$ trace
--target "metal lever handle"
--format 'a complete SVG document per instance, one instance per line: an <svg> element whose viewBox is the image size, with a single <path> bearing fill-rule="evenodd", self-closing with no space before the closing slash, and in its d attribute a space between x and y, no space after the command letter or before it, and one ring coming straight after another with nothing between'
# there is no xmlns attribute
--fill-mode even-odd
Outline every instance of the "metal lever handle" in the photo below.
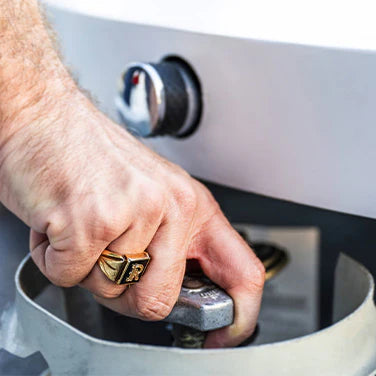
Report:
<svg viewBox="0 0 376 376"><path fill-rule="evenodd" d="M231 325L233 321L233 310L234 304L232 298L224 291L213 283L203 275L187 275L184 279L181 291L177 302L169 316L164 320L168 322L179 324L202 331L208 331ZM256 254L264 264L266 271L266 280L270 279L280 272L288 262L287 254L285 250L272 244L266 243L255 243L252 246Z"/></svg>
<svg viewBox="0 0 376 376"><path fill-rule="evenodd" d="M165 320L168 322L184 325L202 331L207 331L216 329L230 325L233 321L233 299L224 291L204 277L185 276L182 288L177 302L169 316Z"/></svg>

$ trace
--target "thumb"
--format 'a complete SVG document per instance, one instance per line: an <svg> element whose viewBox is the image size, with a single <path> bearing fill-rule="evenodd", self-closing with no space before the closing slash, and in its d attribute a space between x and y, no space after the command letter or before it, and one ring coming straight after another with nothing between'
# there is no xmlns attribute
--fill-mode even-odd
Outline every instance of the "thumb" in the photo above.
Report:
<svg viewBox="0 0 376 376"><path fill-rule="evenodd" d="M250 336L255 328L260 307L265 276L265 270L263 265L248 245L232 227L223 214L219 213L207 223L205 229L201 231L194 243L196 256L204 273L215 283L225 290L232 298L234 302L234 320L233 325L210 332L206 338L205 347L212 348L234 346L238 345Z"/></svg>

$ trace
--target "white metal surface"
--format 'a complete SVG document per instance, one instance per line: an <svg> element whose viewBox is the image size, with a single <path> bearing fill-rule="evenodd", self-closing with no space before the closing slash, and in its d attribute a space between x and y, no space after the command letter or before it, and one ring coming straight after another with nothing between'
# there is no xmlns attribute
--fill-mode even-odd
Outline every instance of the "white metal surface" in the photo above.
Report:
<svg viewBox="0 0 376 376"><path fill-rule="evenodd" d="M373 301L374 283L372 278L365 268L346 256L340 258L336 271L335 312L335 324L316 333L291 340L269 344L232 349L212 350L193 350L112 342L94 338L79 331L41 307L29 297L27 292L37 289L40 282L32 270L36 269L28 255L21 264L16 275L17 294L15 306L3 314L0 324L0 346L21 356L27 356L39 350L48 362L53 375L174 375L254 375L307 376L326 375L366 376L376 371L376 309ZM34 285L24 283L32 277Z"/></svg>
<svg viewBox="0 0 376 376"><path fill-rule="evenodd" d="M182 30L217 35L311 45L363 49L376 49L376 31L374 24L375 3L371 0L352 1L342 0L317 0L313 2L294 0L286 0L282 1L274 0L252 1L244 0L195 0L185 1L163 0L154 1L148 0L140 0L136 2L131 0L43 0L49 4L76 12L102 18L141 24L166 27Z"/></svg>
<svg viewBox="0 0 376 376"><path fill-rule="evenodd" d="M313 25L318 39L310 40L313 29L305 14L312 8L302 4L295 10L303 13L301 29L295 28L296 38L288 38L288 25L300 18L292 14L279 20L281 40L294 43L281 43L275 34L256 33L250 21L247 25L243 17L236 24L236 18L243 8L236 12L227 7L228 17L224 20L221 5L202 2L199 8L193 4L166 6L172 2L136 2L111 0L106 2L84 1L50 1L68 7L75 12L50 7L51 16L62 42L63 51L67 61L80 80L81 85L92 92L107 113L116 118L114 102L117 82L126 64L132 61L156 61L169 54L181 56L191 64L201 80L204 93L204 111L201 125L194 135L182 141L164 137L147 142L161 154L181 165L194 175L214 182L273 197L354 214L376 218L376 177L373 166L376 159L376 108L374 104L376 97L376 38L363 38L370 30L367 25L371 12L357 4L349 8L344 1L328 35L328 14L323 12L323 19ZM177 14L177 6L183 15L172 23L172 17L166 15L157 22L159 12ZM356 25L344 28L352 9ZM207 22L202 22L195 16L202 11ZM332 5L326 4L324 9L334 16ZM266 8L257 14L263 22ZM324 35L332 48L324 47Z"/></svg>

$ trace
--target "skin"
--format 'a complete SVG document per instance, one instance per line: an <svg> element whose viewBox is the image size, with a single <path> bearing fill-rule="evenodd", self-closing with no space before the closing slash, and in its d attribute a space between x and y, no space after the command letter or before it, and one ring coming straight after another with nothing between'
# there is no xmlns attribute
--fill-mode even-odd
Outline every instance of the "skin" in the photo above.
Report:
<svg viewBox="0 0 376 376"><path fill-rule="evenodd" d="M0 201L30 227L30 250L33 259L44 275L57 285L67 287L79 284L93 293L101 304L126 315L146 320L161 320L169 314L179 294L187 260L195 259L208 277L228 292L235 302L235 320L231 326L212 332L208 335L205 346L212 348L237 345L249 336L255 328L261 300L264 281L264 268L254 253L231 226L208 190L179 167L160 157L100 112L79 89L61 62L45 27L36 1L0 0L0 133ZM146 249L153 259L141 281L127 289L108 280L95 263L105 248L122 254L137 253Z"/></svg>

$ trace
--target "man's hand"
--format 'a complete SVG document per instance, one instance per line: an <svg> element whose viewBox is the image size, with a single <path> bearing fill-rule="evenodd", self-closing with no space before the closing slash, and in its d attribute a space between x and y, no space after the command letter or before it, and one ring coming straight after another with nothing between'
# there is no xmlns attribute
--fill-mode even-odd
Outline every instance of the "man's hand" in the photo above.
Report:
<svg viewBox="0 0 376 376"><path fill-rule="evenodd" d="M35 87L28 84L22 96L19 89L17 95L8 97L11 102L9 113L2 105L0 143L0 200L31 227L30 247L32 257L42 272L54 283L61 286L71 286L79 284L93 292L101 303L121 313L147 320L161 320L169 314L179 295L187 259L196 259L207 276L224 289L235 301L235 320L233 325L210 333L206 341L206 347L236 346L251 334L255 327L261 299L264 280L264 268L252 251L225 218L214 199L205 187L182 170L154 153L98 111L75 86L67 74L47 76L44 71ZM104 248L120 253L138 253L147 249L152 259L141 281L127 290L107 279L96 263ZM38 69L49 69L48 63L37 66L22 66L18 69L30 69L30 76L38 75ZM6 74L0 75L0 85ZM22 106L18 107L16 102L21 99ZM54 64L64 71L55 59ZM0 58L0 69L5 60ZM17 71L17 67L12 67L12 72ZM0 101L7 97L3 93Z"/></svg>

